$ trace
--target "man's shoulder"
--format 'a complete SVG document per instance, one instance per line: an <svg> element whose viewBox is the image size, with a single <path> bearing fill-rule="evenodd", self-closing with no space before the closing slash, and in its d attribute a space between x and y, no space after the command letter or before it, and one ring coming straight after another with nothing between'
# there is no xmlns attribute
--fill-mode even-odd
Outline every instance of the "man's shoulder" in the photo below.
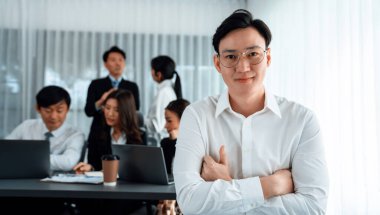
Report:
<svg viewBox="0 0 380 215"><path fill-rule="evenodd" d="M137 84L135 82L128 80L123 79L121 83L124 84L132 86L137 86Z"/></svg>
<svg viewBox="0 0 380 215"><path fill-rule="evenodd" d="M190 108L197 112L210 113L215 113L215 112L220 95L217 95L213 96L209 96L204 98L189 105Z"/></svg>
<svg viewBox="0 0 380 215"><path fill-rule="evenodd" d="M292 116L297 115L303 116L308 115L313 115L313 111L307 107L297 102L290 100L287 99L287 98L274 95L276 101L282 114L288 114Z"/></svg>
<svg viewBox="0 0 380 215"><path fill-rule="evenodd" d="M108 77L105 77L101 78L95 79L91 81L91 85L97 85L102 84L107 81Z"/></svg>
<svg viewBox="0 0 380 215"><path fill-rule="evenodd" d="M41 126L43 123L41 119L27 119L23 121L20 125L20 126L27 127L32 127Z"/></svg>

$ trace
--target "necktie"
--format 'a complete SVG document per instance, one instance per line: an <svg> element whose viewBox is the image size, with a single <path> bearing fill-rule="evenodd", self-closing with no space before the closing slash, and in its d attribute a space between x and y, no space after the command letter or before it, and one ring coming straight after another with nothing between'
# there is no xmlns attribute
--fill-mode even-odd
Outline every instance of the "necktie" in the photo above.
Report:
<svg viewBox="0 0 380 215"><path fill-rule="evenodd" d="M113 88L117 88L118 84L118 81L112 81L112 86Z"/></svg>
<svg viewBox="0 0 380 215"><path fill-rule="evenodd" d="M51 141L50 140L50 138L54 136L53 135L51 132L47 132L43 135L45 135L45 140Z"/></svg>

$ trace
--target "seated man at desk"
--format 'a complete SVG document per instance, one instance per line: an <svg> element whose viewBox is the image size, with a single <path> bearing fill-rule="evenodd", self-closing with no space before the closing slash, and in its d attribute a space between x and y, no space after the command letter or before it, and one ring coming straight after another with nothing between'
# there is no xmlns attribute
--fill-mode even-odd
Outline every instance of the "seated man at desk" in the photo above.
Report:
<svg viewBox="0 0 380 215"><path fill-rule="evenodd" d="M77 130L65 122L66 117L69 110L71 100L68 92L63 88L56 86L47 86L40 90L36 96L36 110L40 115L42 119L29 119L24 121L11 132L5 139L18 139L41 140L45 139L50 141L50 157L51 169L54 171L70 171L79 160L85 139L85 137L83 133Z"/></svg>

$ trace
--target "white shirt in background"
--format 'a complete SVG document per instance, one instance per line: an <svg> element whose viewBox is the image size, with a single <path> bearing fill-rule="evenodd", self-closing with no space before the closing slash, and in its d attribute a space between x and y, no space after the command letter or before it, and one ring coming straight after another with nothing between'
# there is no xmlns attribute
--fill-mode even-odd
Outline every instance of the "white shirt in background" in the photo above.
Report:
<svg viewBox="0 0 380 215"><path fill-rule="evenodd" d="M84 134L64 122L61 127L51 132L54 136L49 139L50 143L50 166L53 171L70 171L78 162L80 158L85 138ZM26 120L15 128L5 139L14 139L37 140L42 140L46 139L45 134L48 130L42 120L43 119L30 119Z"/></svg>
<svg viewBox="0 0 380 215"><path fill-rule="evenodd" d="M191 105L185 110L181 120L174 164L174 176L178 203L185 214L325 214L328 192L328 175L319 125L315 116L311 111L300 105L280 97L274 96L267 92L265 94L265 105L264 109L246 118L242 115L233 111L229 102L228 91L219 96L211 97ZM291 169L295 189L295 193L274 197L265 201L259 177L268 176L281 169ZM217 180L212 182L206 182L200 177L202 159L205 155L209 155L219 162L219 150L221 145L225 145L232 181Z"/></svg>
<svg viewBox="0 0 380 215"><path fill-rule="evenodd" d="M113 137L114 128L111 127L110 133L111 139L111 144L120 145L121 145L127 144L127 137L125 133L123 131L120 136L116 141Z"/></svg>
<svg viewBox="0 0 380 215"><path fill-rule="evenodd" d="M160 133L166 131L164 130L165 120L165 109L168 104L172 101L177 99L173 86L172 80L168 79L167 79L158 84L157 93L152 104L151 105L145 121L148 131L149 134L153 136L159 135Z"/></svg>

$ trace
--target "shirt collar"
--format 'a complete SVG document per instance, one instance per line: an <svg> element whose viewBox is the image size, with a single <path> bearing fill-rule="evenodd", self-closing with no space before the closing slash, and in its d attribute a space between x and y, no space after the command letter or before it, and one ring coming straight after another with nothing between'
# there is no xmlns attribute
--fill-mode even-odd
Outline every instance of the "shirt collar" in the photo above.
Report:
<svg viewBox="0 0 380 215"><path fill-rule="evenodd" d="M230 108L231 110L231 107L229 101L228 89L226 89L219 97L217 104L215 113L215 117L218 117L225 109Z"/></svg>
<svg viewBox="0 0 380 215"><path fill-rule="evenodd" d="M108 76L112 83L112 81L117 81L119 83L122 81L123 77L121 76L117 79L114 77L110 75L108 75Z"/></svg>
<svg viewBox="0 0 380 215"><path fill-rule="evenodd" d="M50 132L51 134L52 132L53 137L57 137L63 135L66 129L67 125L66 120L59 128ZM40 119L44 126L44 127L45 132L43 133L49 132L49 131L46 126L42 119Z"/></svg>
<svg viewBox="0 0 380 215"><path fill-rule="evenodd" d="M218 100L215 113L215 117L218 117L224 110L228 109L232 110L229 100L229 98L228 89L226 89L220 96ZM272 94L267 90L265 90L265 98L264 109L267 108L271 110L274 113L280 118L282 116L277 102L273 94Z"/></svg>
<svg viewBox="0 0 380 215"><path fill-rule="evenodd" d="M282 117L281 112L279 108L278 104L274 95L267 90L265 90L265 101L264 108L266 108L266 107L272 111L274 113L280 118Z"/></svg>
<svg viewBox="0 0 380 215"><path fill-rule="evenodd" d="M123 131L122 133L118 140L115 140L112 135L114 130L113 126L112 128L111 126L110 132L111 140L112 144L126 144L127 142L127 138L125 133Z"/></svg>
<svg viewBox="0 0 380 215"><path fill-rule="evenodd" d="M161 89L169 86L172 87L172 81L169 79L167 79L163 81L158 84L158 89Z"/></svg>

